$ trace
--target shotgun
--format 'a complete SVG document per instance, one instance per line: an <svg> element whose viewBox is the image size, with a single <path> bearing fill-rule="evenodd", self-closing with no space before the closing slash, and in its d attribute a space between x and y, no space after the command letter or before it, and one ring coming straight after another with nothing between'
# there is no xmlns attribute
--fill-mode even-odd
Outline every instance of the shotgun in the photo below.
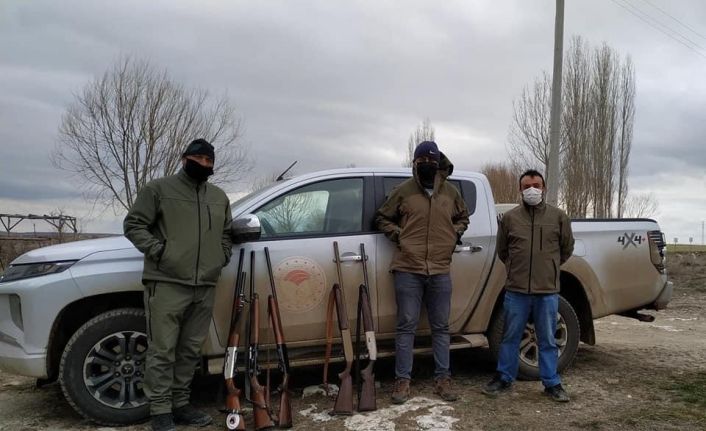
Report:
<svg viewBox="0 0 706 431"><path fill-rule="evenodd" d="M237 326L241 316L245 300L243 291L245 279L245 272L243 272L244 249L241 247L240 251L235 284L235 291L232 310L228 341L225 356L224 367L223 371L227 393L225 405L226 413L226 427L230 430L245 430L245 425L240 403L240 395L241 391L236 387L235 380L237 369L237 352L239 344L239 334L237 330Z"/></svg>
<svg viewBox="0 0 706 431"><path fill-rule="evenodd" d="M248 376L250 391L250 401L253 407L253 414L255 430L259 431L273 428L274 424L270 418L268 408L265 397L265 388L258 382L259 369L258 360L259 338L259 297L255 290L255 277L254 266L255 252L251 250L250 261L250 306L249 327L248 372Z"/></svg>
<svg viewBox="0 0 706 431"><path fill-rule="evenodd" d="M290 367L287 348L281 321L281 316L276 291L270 256L268 247L264 247L268 273L270 281L271 293L268 297L268 312L274 333L278 357L279 368L282 373L282 382L278 388L280 395L280 401L277 424L281 428L292 428L292 422L291 401L289 391L290 371Z"/></svg>
<svg viewBox="0 0 706 431"><path fill-rule="evenodd" d="M369 292L369 285L367 265L367 258L364 245L362 242L360 248L362 259L364 278L364 283L359 286L359 299L365 335L369 361L367 365L360 373L362 380L358 395L358 411L371 411L376 410L376 397L374 367L377 355L376 339Z"/></svg>
<svg viewBox="0 0 706 431"><path fill-rule="evenodd" d="M353 360L353 348L351 335L345 300L341 270L338 242L335 240L333 244L334 248L335 260L338 278L338 283L334 284L333 289L340 331L342 340L346 365L345 369L338 375L341 381L338 394L331 414L336 415L353 415L353 387L351 371Z"/></svg>

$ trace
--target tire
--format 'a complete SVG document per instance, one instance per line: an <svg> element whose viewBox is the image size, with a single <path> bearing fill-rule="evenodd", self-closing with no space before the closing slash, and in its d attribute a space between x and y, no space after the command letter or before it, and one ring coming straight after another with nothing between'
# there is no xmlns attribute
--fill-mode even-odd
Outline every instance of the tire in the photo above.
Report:
<svg viewBox="0 0 706 431"><path fill-rule="evenodd" d="M576 355L580 338L580 326L578 318L571 304L564 298L559 295L558 313L559 320L557 324L556 341L559 348L559 357L556 372L561 373L570 366ZM518 378L522 380L540 380L537 354L538 354L536 341L531 341L519 352L520 356ZM494 314L487 335L490 350L497 362L498 355L503 335L504 321L503 310L500 306ZM523 340L533 339L534 324L528 323L523 336Z"/></svg>
<svg viewBox="0 0 706 431"><path fill-rule="evenodd" d="M147 344L145 315L144 310L133 308L123 308L102 313L82 325L69 340L62 354L58 378L63 392L70 405L82 416L99 424L110 426L117 426L131 424L145 420L149 415L149 407L142 385Z"/></svg>

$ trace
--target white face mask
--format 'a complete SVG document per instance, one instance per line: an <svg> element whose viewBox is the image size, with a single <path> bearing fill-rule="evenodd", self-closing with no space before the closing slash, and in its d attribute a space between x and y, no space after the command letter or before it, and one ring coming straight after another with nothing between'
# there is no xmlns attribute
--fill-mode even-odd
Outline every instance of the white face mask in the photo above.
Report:
<svg viewBox="0 0 706 431"><path fill-rule="evenodd" d="M543 195L542 190L534 187L530 187L522 191L523 199L524 202L529 205L532 206L538 205L542 200Z"/></svg>

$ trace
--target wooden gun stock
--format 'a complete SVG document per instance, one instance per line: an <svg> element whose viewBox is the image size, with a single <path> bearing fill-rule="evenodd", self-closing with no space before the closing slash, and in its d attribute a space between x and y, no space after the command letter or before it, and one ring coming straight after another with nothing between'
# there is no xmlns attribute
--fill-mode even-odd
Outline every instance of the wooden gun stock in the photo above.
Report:
<svg viewBox="0 0 706 431"><path fill-rule="evenodd" d="M291 428L293 424L292 417L291 401L289 391L290 369L288 354L281 318L269 251L268 247L264 247L268 273L272 293L268 298L268 312L273 330L277 349L279 370L283 373L283 378L278 390L280 394L280 399L277 424L279 428Z"/></svg>
<svg viewBox="0 0 706 431"><path fill-rule="evenodd" d="M250 390L250 400L252 404L255 430L262 430L274 428L274 424L269 415L268 407L266 403L265 388L258 381L259 368L258 361L259 337L259 299L258 294L254 294L251 303L250 313L251 324L249 353L248 354Z"/></svg>
<svg viewBox="0 0 706 431"><path fill-rule="evenodd" d="M332 414L339 415L353 415L353 385L351 372L353 361L353 349L348 317L343 298L343 292L337 283L333 288L340 332L343 344L345 362L347 367L338 375L341 381L338 393Z"/></svg>
<svg viewBox="0 0 706 431"><path fill-rule="evenodd" d="M369 361L366 367L361 370L362 383L359 392L358 407L358 411L371 411L376 410L376 393L375 386L374 365L377 355L376 343L373 323L372 312L367 288L363 285L359 286L361 290L360 294L362 313L364 330L365 330L366 345L368 352Z"/></svg>
<svg viewBox="0 0 706 431"><path fill-rule="evenodd" d="M239 343L239 335L237 331L237 325L240 319L244 305L244 298L243 293L245 274L242 270L243 266L244 251L241 247L240 251L238 264L229 334L227 346L225 354L224 367L223 371L227 393L225 407L227 415L226 420L226 427L230 430L245 430L245 422L241 411L240 398L241 391L237 387L235 383L235 378L237 371L237 351Z"/></svg>
<svg viewBox="0 0 706 431"><path fill-rule="evenodd" d="M338 242L334 240L333 247L338 279L338 283L333 286L333 290L339 325L344 351L344 356L346 364L345 369L338 375L341 381L337 397L332 414L337 415L353 415L353 385L351 372L354 356L352 339L350 330L342 278L340 256Z"/></svg>
<svg viewBox="0 0 706 431"><path fill-rule="evenodd" d="M360 373L362 380L359 390L358 407L358 411L369 411L376 410L376 394L375 385L374 366L377 356L377 352L375 332L369 290L369 285L367 265L367 257L363 242L360 247L364 277L364 283L359 288L359 298L367 349L369 361L367 365Z"/></svg>
<svg viewBox="0 0 706 431"><path fill-rule="evenodd" d="M283 374L283 379L281 385L277 388L280 395L280 403L278 415L278 427L283 428L292 428L291 400L289 394L289 362L287 348L284 339L279 313L278 305L274 297L271 294L268 298L268 309L271 322L275 337L279 366Z"/></svg>
<svg viewBox="0 0 706 431"><path fill-rule="evenodd" d="M274 428L274 424L269 415L268 407L266 403L265 389L258 381L259 368L258 361L259 337L259 295L255 293L254 278L255 278L254 267L255 252L251 250L250 263L250 293L249 338L248 361L248 374L250 386L250 401L253 407L254 429L258 431Z"/></svg>

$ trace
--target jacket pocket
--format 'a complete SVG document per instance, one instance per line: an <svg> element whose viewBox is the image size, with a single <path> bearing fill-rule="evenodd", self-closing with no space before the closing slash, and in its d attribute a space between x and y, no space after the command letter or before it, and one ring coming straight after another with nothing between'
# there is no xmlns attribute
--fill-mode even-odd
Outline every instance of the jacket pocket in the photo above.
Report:
<svg viewBox="0 0 706 431"><path fill-rule="evenodd" d="M560 234L558 226L554 225L544 225L540 227L540 251L549 254L558 253L559 249L559 240Z"/></svg>
<svg viewBox="0 0 706 431"><path fill-rule="evenodd" d="M212 221L211 214L210 205L206 205L208 217L208 230L210 231L212 228Z"/></svg>
<svg viewBox="0 0 706 431"><path fill-rule="evenodd" d="M164 240L162 244L162 250L156 261L156 267L159 271L161 264L167 252L167 240ZM153 295L153 290L152 293Z"/></svg>
<svg viewBox="0 0 706 431"><path fill-rule="evenodd" d="M558 265L556 259L552 258L553 267L554 273L554 287L557 291L558 290L560 289L559 280L559 272Z"/></svg>

